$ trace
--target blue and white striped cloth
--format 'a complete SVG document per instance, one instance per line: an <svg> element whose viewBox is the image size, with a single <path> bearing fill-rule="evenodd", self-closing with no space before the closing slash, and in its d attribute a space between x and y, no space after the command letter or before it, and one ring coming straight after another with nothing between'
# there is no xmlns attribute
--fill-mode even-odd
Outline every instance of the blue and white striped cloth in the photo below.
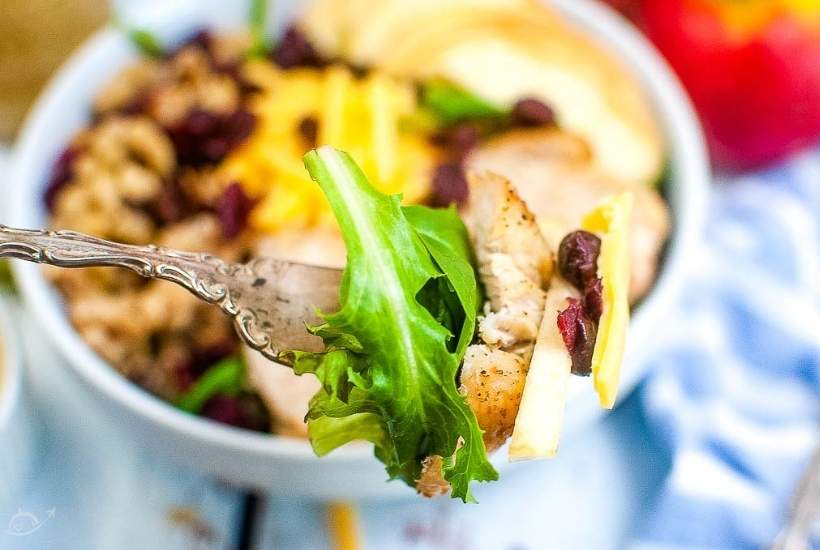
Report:
<svg viewBox="0 0 820 550"><path fill-rule="evenodd" d="M665 352L643 388L643 403L656 436L668 445L672 455L671 471L638 536L635 548L758 548L768 546L785 521L791 495L818 441L820 411L820 148L800 155L777 168L758 174L717 182L708 224L699 255L690 259L691 272L675 313L666 321L660 335ZM815 547L820 548L820 533L815 532Z"/></svg>

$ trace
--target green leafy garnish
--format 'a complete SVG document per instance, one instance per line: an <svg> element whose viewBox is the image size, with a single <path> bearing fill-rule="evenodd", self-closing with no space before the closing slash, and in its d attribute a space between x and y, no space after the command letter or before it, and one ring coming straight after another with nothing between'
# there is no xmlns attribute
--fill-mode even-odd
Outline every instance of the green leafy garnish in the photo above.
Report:
<svg viewBox="0 0 820 550"><path fill-rule="evenodd" d="M252 44L248 52L248 57L253 58L263 57L270 50L271 44L266 35L266 27L268 8L268 0L252 0L250 9L249 24L252 40Z"/></svg>
<svg viewBox="0 0 820 550"><path fill-rule="evenodd" d="M432 111L447 124L451 124L467 120L498 119L506 117L509 113L505 110L450 82L440 79L435 79L422 84L421 102L423 106Z"/></svg>
<svg viewBox="0 0 820 550"><path fill-rule="evenodd" d="M13 276L8 261L2 260L0 263L0 293L7 293L12 294L16 293L16 288Z"/></svg>
<svg viewBox="0 0 820 550"><path fill-rule="evenodd" d="M310 329L325 340L325 353L288 352L297 374L314 373L322 383L322 388L312 399L308 416L309 433L315 453L322 455L355 439L373 442L376 456L384 463L391 478L400 478L412 486L421 475L421 460L434 454L443 457L443 477L451 484L452 496L473 502L470 482L496 480L498 474L489 463L476 417L457 390L456 376L465 348L473 336L479 294L465 229L454 209L439 211L419 206L401 209L399 196L385 196L374 189L350 156L327 146L305 155L305 165L328 199L346 242L348 261L340 291L340 311L322 314L324 323Z"/></svg>
<svg viewBox="0 0 820 550"><path fill-rule="evenodd" d="M141 53L149 57L159 57L163 55L164 49L155 35L144 29L135 28L131 29L127 29L127 34L132 43L136 46Z"/></svg>
<svg viewBox="0 0 820 550"><path fill-rule="evenodd" d="M450 309L457 315L464 313L462 321L454 325L443 324L449 328L461 327L456 350L459 361L463 358L464 353L474 336L477 309L483 301L472 264L472 252L467 231L454 206L447 209L434 209L417 205L402 207L402 212L421 238L439 268L446 276L433 279L442 289L436 294L446 299ZM431 307L427 309L433 311Z"/></svg>
<svg viewBox="0 0 820 550"><path fill-rule="evenodd" d="M195 414L199 413L209 399L217 395L236 396L242 392L245 378L245 365L240 357L231 357L223 360L208 369L194 384L190 389L179 397L176 403L177 407L190 413Z"/></svg>

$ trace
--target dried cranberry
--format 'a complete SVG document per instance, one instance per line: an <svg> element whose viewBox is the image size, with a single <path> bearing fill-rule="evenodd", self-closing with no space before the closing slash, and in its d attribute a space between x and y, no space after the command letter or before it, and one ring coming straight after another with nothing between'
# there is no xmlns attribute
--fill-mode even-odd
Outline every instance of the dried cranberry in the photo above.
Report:
<svg viewBox="0 0 820 550"><path fill-rule="evenodd" d="M449 153L452 158L462 161L479 142L481 137L481 130L477 125L468 123L463 123L453 126L444 132L433 137L433 142L442 147Z"/></svg>
<svg viewBox="0 0 820 550"><path fill-rule="evenodd" d="M216 207L216 213L221 225L223 236L227 239L232 239L239 235L246 227L249 215L255 204L255 201L247 196L239 183L235 182L229 185L217 202Z"/></svg>
<svg viewBox="0 0 820 550"><path fill-rule="evenodd" d="M59 155L53 166L52 171L43 196L44 202L50 213L52 212L55 204L56 198L73 176L73 163L77 158L79 151L72 147L68 147Z"/></svg>
<svg viewBox="0 0 820 550"><path fill-rule="evenodd" d="M208 400L202 408L202 416L209 418L218 422L238 427L243 427L246 423L246 418L238 398L221 395L216 395Z"/></svg>
<svg viewBox="0 0 820 550"><path fill-rule="evenodd" d="M196 379L191 367L191 360L183 360L173 366L173 371L176 377L176 383L179 391L183 392L189 389L194 383Z"/></svg>
<svg viewBox="0 0 820 550"><path fill-rule="evenodd" d="M347 62L345 64L348 69L356 79L363 79L370 75L373 70L370 66L364 65Z"/></svg>
<svg viewBox="0 0 820 550"><path fill-rule="evenodd" d="M518 126L529 127L534 127L552 125L555 123L555 116L553 111L549 106L538 100L533 98L525 98L516 102L513 107L511 113L513 123Z"/></svg>
<svg viewBox="0 0 820 550"><path fill-rule="evenodd" d="M230 152L250 135L255 125L255 116L245 109L241 108L227 115L214 113L200 109L193 109L181 122L166 130L175 147L178 161L181 165L198 166L220 162Z"/></svg>
<svg viewBox="0 0 820 550"><path fill-rule="evenodd" d="M191 205L180 185L177 181L173 181L165 185L159 197L152 206L150 210L156 220L163 224L179 222L191 213Z"/></svg>
<svg viewBox="0 0 820 550"><path fill-rule="evenodd" d="M207 52L210 52L210 49L213 42L213 34L207 29L200 29L189 36L176 48L168 52L168 56L172 57L177 54L186 47L191 46L196 46L201 48Z"/></svg>
<svg viewBox="0 0 820 550"><path fill-rule="evenodd" d="M433 177L432 188L432 194L429 200L430 205L436 207L446 207L453 203L460 206L466 203L469 191L467 182L463 167L460 163L445 163L438 166Z"/></svg>
<svg viewBox="0 0 820 550"><path fill-rule="evenodd" d="M178 383L182 391L186 389L211 367L223 359L235 354L237 350L237 344L235 340L227 338L205 347L195 347L185 360L174 366L174 370L177 376Z"/></svg>
<svg viewBox="0 0 820 550"><path fill-rule="evenodd" d="M183 123L185 131L194 136L205 136L213 132L219 123L218 117L208 111L196 109L191 111Z"/></svg>
<svg viewBox="0 0 820 550"><path fill-rule="evenodd" d="M281 39L272 53L273 61L283 69L287 69L299 66L321 66L322 62L314 47L303 33L295 27L289 27L285 32Z"/></svg>
<svg viewBox="0 0 820 550"><path fill-rule="evenodd" d="M255 396L249 395L235 396L217 395L210 398L203 407L201 414L206 417L231 426L258 431L267 431L270 427L270 418L264 407Z"/></svg>
<svg viewBox="0 0 820 550"><path fill-rule="evenodd" d="M225 157L231 149L231 144L228 139L221 137L211 137L202 143L202 151L206 158L213 159L214 163Z"/></svg>
<svg viewBox="0 0 820 550"><path fill-rule="evenodd" d="M589 317L597 324L602 314L603 304L603 297L602 280L597 278L588 284L584 291L583 303L584 309Z"/></svg>
<svg viewBox="0 0 820 550"><path fill-rule="evenodd" d="M298 129L305 142L308 144L309 148L313 148L317 146L318 132L318 120L314 116L309 116L302 119L299 124Z"/></svg>
<svg viewBox="0 0 820 550"><path fill-rule="evenodd" d="M557 320L557 325L572 362L571 372L576 375L587 376L591 374L591 364L597 333L596 324L588 317L580 300L569 298L567 308L559 313Z"/></svg>
<svg viewBox="0 0 820 550"><path fill-rule="evenodd" d="M231 146L234 147L246 139L252 132L255 126L256 118L250 111L243 109L238 109L223 119L223 127L228 136L226 136L231 142Z"/></svg>
<svg viewBox="0 0 820 550"><path fill-rule="evenodd" d="M261 88L257 85L247 79L242 72L243 63L241 60L219 63L218 65L214 60L213 65L214 71L226 75L236 82L240 92L243 97L250 94L260 92Z"/></svg>
<svg viewBox="0 0 820 550"><path fill-rule="evenodd" d="M151 93L147 90L143 90L138 92L123 106L119 109L120 113L127 116L132 115L136 115L145 113L150 105L153 97Z"/></svg>
<svg viewBox="0 0 820 550"><path fill-rule="evenodd" d="M197 378L208 369L223 359L236 353L237 349L237 342L231 339L227 338L204 347L198 347L193 350L191 357L191 369Z"/></svg>
<svg viewBox="0 0 820 550"><path fill-rule="evenodd" d="M559 246L558 265L561 275L582 292L597 276L597 262L600 251L601 240L595 235L587 231L579 230L568 234L564 237Z"/></svg>

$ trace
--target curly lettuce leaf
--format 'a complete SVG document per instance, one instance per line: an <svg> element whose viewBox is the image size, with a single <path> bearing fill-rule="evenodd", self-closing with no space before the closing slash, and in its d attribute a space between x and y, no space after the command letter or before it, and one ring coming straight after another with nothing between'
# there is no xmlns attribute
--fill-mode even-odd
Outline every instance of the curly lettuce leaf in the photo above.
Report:
<svg viewBox="0 0 820 550"><path fill-rule="evenodd" d="M453 205L447 209L435 209L418 205L402 206L403 213L424 243L429 253L445 276L433 280L441 287L438 293L450 311L457 317L460 310L464 315L456 348L456 354L460 362L474 335L477 313L480 305L483 301L473 267L473 257L466 228ZM457 321L451 324L442 323L449 328L459 326ZM433 311L433 307L428 306L429 310Z"/></svg>
<svg viewBox="0 0 820 550"><path fill-rule="evenodd" d="M321 455L358 438L372 442L390 477L414 486L421 473L421 459L431 455L443 456L443 476L452 486L452 496L473 502L470 482L496 480L498 475L488 460L476 417L457 390L456 376L464 349L473 335L479 292L469 257L466 231L454 211L437 211L416 207L401 209L399 196L385 196L373 188L349 156L327 146L305 155L306 168L325 194L340 225L349 258L340 289L340 311L322 315L324 323L310 330L323 338L327 349L323 353L289 352L297 374L314 373L323 384L312 400L308 416L309 433L314 450Z"/></svg>
<svg viewBox="0 0 820 550"><path fill-rule="evenodd" d="M248 57L253 59L262 57L267 54L270 49L270 42L266 34L266 29L268 10L268 0L252 0L251 3L249 17L249 27L252 40L252 44L248 52Z"/></svg>
<svg viewBox="0 0 820 550"><path fill-rule="evenodd" d="M133 28L126 31L130 40L143 56L156 58L162 56L164 52L164 48L158 38L148 30L137 28Z"/></svg>
<svg viewBox="0 0 820 550"><path fill-rule="evenodd" d="M193 414L199 414L209 399L217 395L225 395L236 396L243 390L244 382L246 378L245 365L240 357L234 356L224 359L208 369L190 388L177 399L176 403L179 408Z"/></svg>
<svg viewBox="0 0 820 550"><path fill-rule="evenodd" d="M434 79L423 84L421 92L421 102L423 106L430 110L445 123L452 124L467 120L496 119L502 118L509 113L498 106L455 84L441 79Z"/></svg>

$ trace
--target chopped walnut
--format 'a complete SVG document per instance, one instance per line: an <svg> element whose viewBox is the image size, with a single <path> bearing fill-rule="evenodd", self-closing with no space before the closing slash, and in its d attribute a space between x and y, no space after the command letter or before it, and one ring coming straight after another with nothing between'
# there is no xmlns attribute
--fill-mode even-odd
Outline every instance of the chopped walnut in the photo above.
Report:
<svg viewBox="0 0 820 550"><path fill-rule="evenodd" d="M140 95L145 94L148 89L155 84L158 72L159 61L152 59L146 58L120 72L118 76L110 81L97 96L94 105L94 111L98 114L104 114L112 111L125 110L138 99Z"/></svg>

